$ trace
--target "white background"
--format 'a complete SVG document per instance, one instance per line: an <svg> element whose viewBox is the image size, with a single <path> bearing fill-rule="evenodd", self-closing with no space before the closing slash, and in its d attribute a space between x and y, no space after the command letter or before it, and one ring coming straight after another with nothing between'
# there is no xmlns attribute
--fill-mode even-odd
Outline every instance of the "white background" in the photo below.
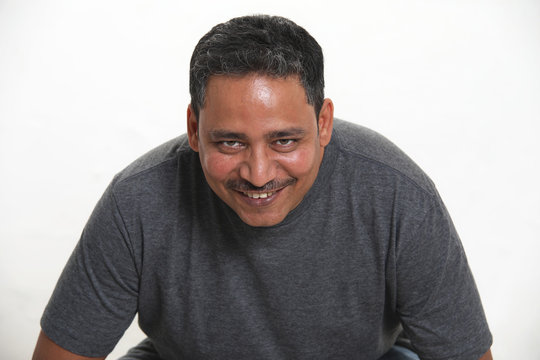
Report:
<svg viewBox="0 0 540 360"><path fill-rule="evenodd" d="M335 101L336 116L368 126L386 135L409 154L434 179L454 219L473 269L495 340L493 350L495 359L539 359L538 324L540 317L540 273L537 262L540 245L539 137L540 103L540 2L536 0L436 1L356 1L266 1L262 5L254 1L194 2L137 0L45 1L0 0L0 359L29 359L39 330L39 319L60 273L96 201L114 174L145 151L185 131L185 114L188 101L188 64L195 42L214 25L235 16L256 13L279 14L290 18L310 31L323 47L326 58L326 94ZM110 358L115 358L143 336L133 326Z"/></svg>

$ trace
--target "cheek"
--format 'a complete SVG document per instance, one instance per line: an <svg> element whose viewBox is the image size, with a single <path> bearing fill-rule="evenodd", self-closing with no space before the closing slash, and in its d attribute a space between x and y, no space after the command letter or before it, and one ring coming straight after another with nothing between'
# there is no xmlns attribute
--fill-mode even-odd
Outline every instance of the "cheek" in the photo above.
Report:
<svg viewBox="0 0 540 360"><path fill-rule="evenodd" d="M203 154L201 152L200 156L201 162L206 174L215 180L222 180L227 179L229 174L234 170L236 165L234 161L231 157L221 154L217 153Z"/></svg>
<svg viewBox="0 0 540 360"><path fill-rule="evenodd" d="M295 177L299 177L305 175L309 173L315 169L317 164L317 153L310 149L300 149L287 154L286 154L281 157L279 162L284 169L290 174Z"/></svg>

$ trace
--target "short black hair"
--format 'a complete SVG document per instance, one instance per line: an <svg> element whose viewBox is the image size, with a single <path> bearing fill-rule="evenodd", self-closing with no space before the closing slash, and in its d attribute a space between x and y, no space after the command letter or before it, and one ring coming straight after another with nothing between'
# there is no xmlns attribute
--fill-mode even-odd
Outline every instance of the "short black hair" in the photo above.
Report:
<svg viewBox="0 0 540 360"><path fill-rule="evenodd" d="M215 26L201 38L194 50L190 64L190 85L191 105L197 119L199 118L199 111L204 106L207 83L211 75L243 75L254 73L280 78L291 76L297 76L305 90L307 102L314 106L317 119L324 100L324 69L322 49L315 39L303 28L286 18L277 16L259 15L253 15L234 18L226 22Z"/></svg>

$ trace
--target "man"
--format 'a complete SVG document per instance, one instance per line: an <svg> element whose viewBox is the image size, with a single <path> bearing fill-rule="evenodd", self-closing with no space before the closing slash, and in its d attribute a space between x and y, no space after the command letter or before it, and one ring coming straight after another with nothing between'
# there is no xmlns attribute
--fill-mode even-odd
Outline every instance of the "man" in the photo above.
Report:
<svg viewBox="0 0 540 360"><path fill-rule="evenodd" d="M190 72L191 103L187 110L188 134L171 141L146 154L117 175L97 205L45 311L34 359L72 359L105 358L138 312L140 328L149 336L124 359L419 359L440 359L490 359L491 336L461 244L435 187L423 172L395 146L371 130L333 119L333 102L324 98L323 59L319 44L303 29L285 18L249 15L216 26L200 40L193 53Z"/></svg>

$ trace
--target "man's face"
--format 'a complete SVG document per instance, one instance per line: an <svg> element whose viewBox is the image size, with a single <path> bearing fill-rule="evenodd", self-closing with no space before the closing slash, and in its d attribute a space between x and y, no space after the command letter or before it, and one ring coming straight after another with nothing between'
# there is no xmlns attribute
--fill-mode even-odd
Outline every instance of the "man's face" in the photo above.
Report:
<svg viewBox="0 0 540 360"><path fill-rule="evenodd" d="M278 79L260 75L252 74L243 76L212 76L207 85L205 104L200 110L198 124L193 112L188 107L188 134L191 147L198 152L206 180L214 192L237 213L244 222L252 226L270 226L280 223L301 201L315 181L323 156L324 148L330 141L333 117L333 106L330 100L326 99L320 113L318 126L313 106L307 103L305 92L297 77L282 78Z"/></svg>

